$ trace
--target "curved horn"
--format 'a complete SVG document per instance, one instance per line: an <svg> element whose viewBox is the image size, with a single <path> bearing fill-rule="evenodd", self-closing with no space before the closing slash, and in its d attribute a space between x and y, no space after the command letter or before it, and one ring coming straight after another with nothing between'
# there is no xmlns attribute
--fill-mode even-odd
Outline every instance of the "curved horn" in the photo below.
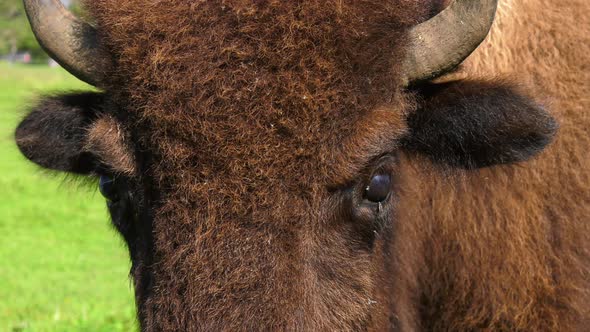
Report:
<svg viewBox="0 0 590 332"><path fill-rule="evenodd" d="M488 34L495 16L498 0L456 0L454 3L434 17L412 28L409 33L411 43L404 64L405 81L406 85L435 78L457 66L475 50Z"/></svg>
<svg viewBox="0 0 590 332"><path fill-rule="evenodd" d="M78 19L65 8L59 0L24 0L24 6L32 29L39 43L48 54L71 74L83 81L95 86L102 81L109 66L108 56L98 41L97 32L92 26Z"/></svg>

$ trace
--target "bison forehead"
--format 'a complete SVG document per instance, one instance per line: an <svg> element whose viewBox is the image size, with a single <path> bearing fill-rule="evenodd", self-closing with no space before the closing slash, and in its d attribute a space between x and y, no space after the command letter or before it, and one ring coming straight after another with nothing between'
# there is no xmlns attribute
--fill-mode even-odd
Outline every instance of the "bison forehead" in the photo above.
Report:
<svg viewBox="0 0 590 332"><path fill-rule="evenodd" d="M415 1L332 1L299 2L281 1L212 1L187 2L165 1L94 1L87 4L96 20L103 42L117 62L117 73L111 77L111 85L116 92L122 88L134 97L133 103L141 103L153 98L170 101L163 107L143 108L169 112L180 108L177 101L207 102L216 104L201 106L216 115L222 111L247 108L266 96L273 101L283 102L281 107L298 107L294 99L314 96L315 103L333 101L335 92L355 97L365 94L391 92L396 64L400 64L404 49L403 27L423 19L430 7ZM232 102L236 107L225 107ZM266 109L273 108L268 103Z"/></svg>
<svg viewBox="0 0 590 332"><path fill-rule="evenodd" d="M105 0L89 2L88 6L97 23L101 36L118 65L109 87L123 110L142 120L138 135L146 137L143 145L169 168L188 170L198 168L202 174L220 176L220 170L230 176L253 178L257 174L294 180L294 174L316 174L326 170L319 157L323 150L335 146L354 131L352 127L364 114L384 105L394 105L397 112L404 106L395 72L404 51L404 26L422 20L429 7L417 1L308 1L304 3L287 1L211 1L189 2L167 1L124 1Z"/></svg>

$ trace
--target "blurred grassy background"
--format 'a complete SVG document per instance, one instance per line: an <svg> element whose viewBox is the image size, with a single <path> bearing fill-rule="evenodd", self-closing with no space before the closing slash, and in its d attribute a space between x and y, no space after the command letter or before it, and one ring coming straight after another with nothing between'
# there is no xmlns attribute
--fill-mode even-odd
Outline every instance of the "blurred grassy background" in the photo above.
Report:
<svg viewBox="0 0 590 332"><path fill-rule="evenodd" d="M22 157L14 144L13 133L28 104L37 96L43 93L90 88L77 80L60 68L50 68L46 66L13 65L0 61L0 331L137 331L132 289L128 274L130 264L124 243L111 227L104 201L94 186L82 186L65 182L63 176L51 175L40 170Z"/></svg>

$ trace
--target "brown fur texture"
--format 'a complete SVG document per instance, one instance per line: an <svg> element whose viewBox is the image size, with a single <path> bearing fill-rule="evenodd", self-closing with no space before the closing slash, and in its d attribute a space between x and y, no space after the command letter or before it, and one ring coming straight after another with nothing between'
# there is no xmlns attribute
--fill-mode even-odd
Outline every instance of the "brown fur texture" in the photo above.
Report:
<svg viewBox="0 0 590 332"><path fill-rule="evenodd" d="M514 0L501 3L498 21L490 39L462 68L469 80L408 90L400 85L400 66L407 50L406 30L439 10L446 1L372 0L281 1L277 0L185 1L97 0L86 3L116 67L101 94L84 96L102 105L99 112L82 112L96 107L71 104L80 94L44 100L20 125L16 136L23 154L43 166L72 172L59 157L80 156L85 141L100 162L118 161L120 172L102 168L87 170L116 177L125 200L108 203L115 224L129 245L140 322L143 331L287 330L582 331L588 318L590 259L590 199L588 153L588 33L581 33L577 13L589 8L585 1ZM373 174L392 174L392 193L379 205L363 195ZM516 165L541 151L555 135L556 123L535 100L543 102L562 125L556 142L536 160ZM73 121L84 125L72 138L55 134ZM44 136L66 143L60 151L49 151ZM49 118L57 119L59 126L51 126Z"/></svg>
<svg viewBox="0 0 590 332"><path fill-rule="evenodd" d="M149 169L140 169L158 189L159 206L154 206L154 256L150 273L155 284L148 298L140 298L145 330L292 329L360 329L370 323L371 295L378 286L374 276L380 260L369 260L366 252L348 249L349 225L316 226L317 214L331 204L324 189L331 167L321 159L324 147L333 146L349 133L349 123L357 122L361 113L390 104L401 110L402 96L396 92L396 69L403 55L403 28L422 20L429 11L423 4L411 1L384 3L380 1L312 1L307 3L268 1L175 2L93 1L89 7L116 60L119 71L111 83L119 88L138 126L135 134L154 162Z"/></svg>
<svg viewBox="0 0 590 332"><path fill-rule="evenodd" d="M96 155L102 164L107 165L115 173L131 177L136 176L136 166L128 142L128 138L126 138L120 124L110 116L106 115L94 121L85 134L86 138L86 143L83 149Z"/></svg>
<svg viewBox="0 0 590 332"><path fill-rule="evenodd" d="M419 249L421 259L413 264L422 267L416 273L419 283L422 325L426 330L547 331L584 331L589 328L590 278L590 153L590 57L590 3L585 0L562 1L542 0L506 0L500 2L499 14L488 40L462 67L464 77L486 77L507 76L526 84L528 90L543 98L560 124L560 131L554 144L537 159L522 167L504 166L460 174L446 179L432 175L431 168L415 167L423 163L410 159L405 160L407 174L402 179L412 179L403 192L403 223L411 237L419 231Z"/></svg>

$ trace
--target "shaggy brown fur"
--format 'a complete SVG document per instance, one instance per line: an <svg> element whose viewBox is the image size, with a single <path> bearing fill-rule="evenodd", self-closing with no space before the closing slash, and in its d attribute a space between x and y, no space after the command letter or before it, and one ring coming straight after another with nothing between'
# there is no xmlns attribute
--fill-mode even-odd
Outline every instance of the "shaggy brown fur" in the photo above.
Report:
<svg viewBox="0 0 590 332"><path fill-rule="evenodd" d="M120 77L114 77L113 86L121 87L123 102L140 125L135 134L149 151L154 163L140 166L156 188L161 206L155 206L154 235L154 257L152 294L141 299L144 327L149 330L240 329L359 329L370 323L371 298L377 286L374 275L379 260L368 259L366 251L350 251L348 237L356 238L347 225L317 226L318 214L331 204L325 189L331 166L320 159L324 150L349 135L351 125L365 112L378 106L402 103L400 93L395 94L396 72L403 54L401 28L423 20L429 8L415 1L399 1L388 4L380 1L312 1L307 3L267 1L199 2L195 3L95 1L88 5L118 63Z"/></svg>
<svg viewBox="0 0 590 332"><path fill-rule="evenodd" d="M422 160L406 159L404 179L411 180L403 189L399 203L404 206L401 218L407 229L398 233L400 237L420 235L418 248L412 248L412 258L421 257L412 265L421 267L415 272L419 282L415 287L423 294L419 301L422 327L431 330L587 331L590 326L590 133L590 17L590 2L583 0L506 0L500 2L500 10L488 41L463 64L464 76L479 77L501 76L514 78L525 84L527 89L544 100L560 124L560 131L554 144L537 159L521 167L505 166L461 174L444 180L423 166Z"/></svg>
<svg viewBox="0 0 590 332"><path fill-rule="evenodd" d="M136 168L127 139L119 123L110 116L106 115L98 119L87 129L86 136L86 143L83 149L96 155L101 163L111 168L112 172L132 177L135 176Z"/></svg>
<svg viewBox="0 0 590 332"><path fill-rule="evenodd" d="M504 3L489 46L485 46L466 63L467 76L480 79L425 86L407 92L400 84L400 66L406 51L406 30L440 9L441 1L314 0L305 2L272 0L200 1L86 1L116 68L101 94L73 95L45 100L20 125L16 135L23 154L44 167L117 176L124 200L108 203L115 223L129 245L141 327L146 331L245 330L545 330L576 331L587 318L590 228L590 197L588 159L587 36L572 33L574 11L589 7L581 0L557 5L546 0L517 0L512 9ZM392 195L379 206L363 197L368 181L375 172L393 175ZM546 102L563 127L557 141L546 155L529 163L476 169L480 167L523 161L542 150L556 133L555 121L529 95L552 96ZM92 166L81 170L59 163L62 157L74 156ZM68 143L53 151L43 141L44 137ZM64 138L56 134L69 123L81 124ZM501 81L535 81L532 90ZM106 149L99 142L114 127L118 134L102 141L118 148ZM95 156L79 157L91 141ZM540 2L552 11L538 15ZM80 105L85 97L94 101L92 106ZM119 160L119 166L105 167L111 160ZM134 174L123 171L137 164Z"/></svg>

